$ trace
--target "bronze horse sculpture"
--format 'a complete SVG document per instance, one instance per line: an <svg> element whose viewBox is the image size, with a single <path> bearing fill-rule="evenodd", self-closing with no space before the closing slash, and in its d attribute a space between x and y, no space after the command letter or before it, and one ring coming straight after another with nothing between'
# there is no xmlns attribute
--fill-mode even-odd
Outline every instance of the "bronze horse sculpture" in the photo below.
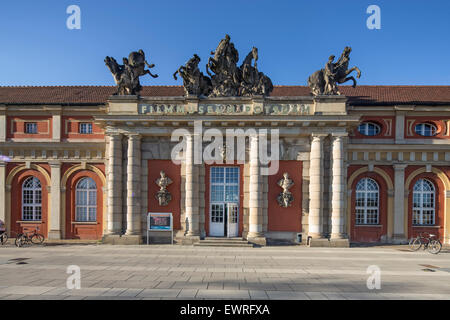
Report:
<svg viewBox="0 0 450 320"><path fill-rule="evenodd" d="M212 88L211 80L207 77L199 70L198 65L201 59L197 54L193 54L195 55L187 62L185 66L181 66L173 75L173 79L177 80L177 74L179 74L183 79L185 93L188 97L189 95L200 96L208 96Z"/></svg>
<svg viewBox="0 0 450 320"><path fill-rule="evenodd" d="M146 60L143 50L139 50L138 52L131 52L128 58L123 58L123 65L119 65L116 60L112 57L107 56L104 61L114 78L117 88L116 95L138 95L142 88L140 84L139 77L149 74L152 78L156 78L159 76L151 73L150 70L145 70L146 66L151 69L156 65L152 64L149 64Z"/></svg>
<svg viewBox="0 0 450 320"><path fill-rule="evenodd" d="M308 84L311 89L311 91L314 96L321 95L341 95L336 85L337 84L341 84L351 80L353 81L353 88L355 88L357 84L356 80L353 76L349 76L353 71L357 71L357 78L359 79L361 75L361 72L358 67L354 67L348 70L350 57L349 56L352 50L350 47L346 47L337 62L333 63L334 56L331 56L330 59L325 68L317 71L310 76L308 80Z"/></svg>

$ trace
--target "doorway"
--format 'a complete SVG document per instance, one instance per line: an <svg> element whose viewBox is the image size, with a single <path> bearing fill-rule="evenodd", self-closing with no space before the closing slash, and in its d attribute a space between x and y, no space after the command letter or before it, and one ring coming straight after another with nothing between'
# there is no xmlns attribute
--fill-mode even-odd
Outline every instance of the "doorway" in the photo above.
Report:
<svg viewBox="0 0 450 320"><path fill-rule="evenodd" d="M225 167L211 167L210 174L210 219L209 223L210 227L209 231L209 235L213 237L237 237L239 230L239 191L240 172L239 167Z"/></svg>

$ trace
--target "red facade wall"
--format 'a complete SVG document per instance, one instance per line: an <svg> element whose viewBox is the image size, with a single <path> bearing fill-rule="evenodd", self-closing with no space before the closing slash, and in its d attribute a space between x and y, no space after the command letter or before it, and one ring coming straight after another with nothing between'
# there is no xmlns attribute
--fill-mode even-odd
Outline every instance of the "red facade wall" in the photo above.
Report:
<svg viewBox="0 0 450 320"><path fill-rule="evenodd" d="M66 185L66 239L77 239L96 240L101 239L103 231L103 183L100 177L95 172L87 170L80 170L73 173L68 179ZM76 213L76 187L79 181L85 177L90 177L95 181L97 189L97 221L94 223L81 223L75 221Z"/></svg>
<svg viewBox="0 0 450 320"><path fill-rule="evenodd" d="M181 230L181 223L180 219L181 213L180 203L181 195L181 165L176 165L170 160L148 160L148 212L165 213L173 213L173 226L174 230ZM169 178L174 182L166 188L171 193L172 199L168 206L160 206L156 196L157 193L160 189L155 182L160 176L160 171L164 171Z"/></svg>
<svg viewBox="0 0 450 320"><path fill-rule="evenodd" d="M52 116L33 116L19 117L15 117L7 116L7 138L52 138ZM25 122L37 122L37 134L25 134Z"/></svg>
<svg viewBox="0 0 450 320"><path fill-rule="evenodd" d="M444 238L444 216L445 190L445 186L437 175L431 172L429 173L423 173L418 175L412 179L409 186L408 195L408 238L416 237L419 233L423 232L427 232L433 234L438 235L442 242ZM413 208L413 190L414 184L420 179L426 179L433 183L435 190L435 226L412 226ZM419 167L415 167L416 170Z"/></svg>
<svg viewBox="0 0 450 320"><path fill-rule="evenodd" d="M351 226L351 240L357 242L376 242L380 241L382 236L387 234L387 197L388 187L383 177L374 172L364 172L356 177L351 186L352 193L351 198L351 218L350 222ZM356 185L362 178L370 178L376 181L379 187L379 225L375 226L365 225L361 226L356 224Z"/></svg>
<svg viewBox="0 0 450 320"><path fill-rule="evenodd" d="M279 161L279 169L277 174L268 176L268 200L268 231L282 231L301 232L302 206L302 162L293 160L291 161L283 160L285 161ZM283 178L284 172L287 172L294 183L290 190L294 197L294 199L290 207L286 208L280 207L277 200L278 195L282 192L282 188L278 186L278 181Z"/></svg>
<svg viewBox="0 0 450 320"><path fill-rule="evenodd" d="M73 139L71 138L79 139L104 139L104 131L99 126L94 123L93 117L83 116L71 117L73 116L63 116L62 119L62 139ZM79 127L80 123L92 123L92 134L79 134Z"/></svg>
<svg viewBox="0 0 450 320"><path fill-rule="evenodd" d="M405 130L404 134L406 139L450 139L450 135L446 134L446 125L444 121L435 117L424 116L422 117L405 117ZM437 134L434 136L427 137L415 133L415 126L421 123L429 123L434 124L437 128Z"/></svg>
<svg viewBox="0 0 450 320"><path fill-rule="evenodd" d="M354 139L368 139L366 138L375 139L391 139L395 137L395 116L361 116L361 122L372 122L377 124L381 127L381 131L378 135L374 136L367 136L360 133L356 127L350 136Z"/></svg>
<svg viewBox="0 0 450 320"><path fill-rule="evenodd" d="M11 185L11 229L12 233L11 236L14 237L19 233L27 232L31 232L38 228L39 228L38 233L42 233L46 238L48 234L48 185L44 176L41 172L31 169L26 169L16 174L13 179ZM25 180L32 176L40 180L42 193L41 194L41 222L22 222L22 186Z"/></svg>

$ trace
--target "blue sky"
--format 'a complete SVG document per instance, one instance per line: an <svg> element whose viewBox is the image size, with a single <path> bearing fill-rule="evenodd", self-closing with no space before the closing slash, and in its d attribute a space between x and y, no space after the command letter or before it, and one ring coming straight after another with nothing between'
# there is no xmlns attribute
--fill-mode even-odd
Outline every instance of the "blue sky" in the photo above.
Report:
<svg viewBox="0 0 450 320"><path fill-rule="evenodd" d="M228 32L240 54L241 62L254 45L259 49L258 68L269 76L276 85L305 85L309 75L316 70L322 68L330 54L339 56L345 46L352 46L351 63L363 70L359 84L382 85L450 85L450 0L419 1L415 0L343 0L339 1L283 0L203 0L199 1L173 0L157 1L143 0L123 1L115 0L24 0L9 1L3 0L0 4L0 85L113 85L113 80L103 61L108 54L119 61L130 52L143 48L150 63L157 64L153 71L161 76L157 80L147 76L140 81L145 85L181 85L181 80L175 81L172 77L173 72L196 52L201 58L202 72L210 53ZM74 4L81 7L81 30L70 30L66 28L67 7ZM367 7L374 4L381 8L381 30L370 30L366 27Z"/></svg>

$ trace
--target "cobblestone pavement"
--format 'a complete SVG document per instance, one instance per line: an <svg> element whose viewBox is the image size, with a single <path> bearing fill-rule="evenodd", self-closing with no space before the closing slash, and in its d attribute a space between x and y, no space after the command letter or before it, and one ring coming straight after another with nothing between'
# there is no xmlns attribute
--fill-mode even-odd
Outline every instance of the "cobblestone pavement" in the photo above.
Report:
<svg viewBox="0 0 450 320"><path fill-rule="evenodd" d="M177 246L166 245L139 246L77 245L38 246L19 248L12 246L0 247L0 299L284 299L450 299L450 250L444 250L437 256L424 251L410 252L406 246L358 248L309 248L300 246L284 247L238 248ZM81 269L81 289L67 289L68 265L78 265ZM381 271L381 289L368 290L367 285L369 265L377 265Z"/></svg>

